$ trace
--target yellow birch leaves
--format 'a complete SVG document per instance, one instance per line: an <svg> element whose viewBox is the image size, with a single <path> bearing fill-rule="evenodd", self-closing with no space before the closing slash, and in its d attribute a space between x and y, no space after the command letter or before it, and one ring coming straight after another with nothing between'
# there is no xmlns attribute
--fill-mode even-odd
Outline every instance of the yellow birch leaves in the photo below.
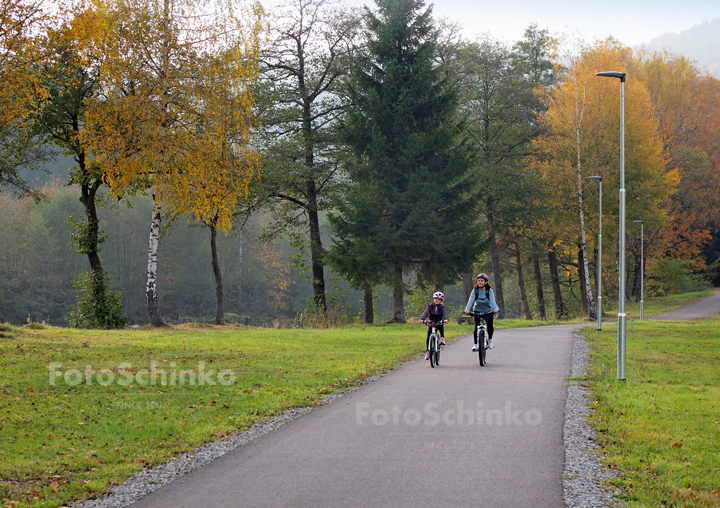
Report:
<svg viewBox="0 0 720 508"><path fill-rule="evenodd" d="M116 0L112 3L96 5L107 23L109 36L102 41L105 57L101 69L105 85L104 96L93 104L87 115L88 135L83 139L104 169L107 182L117 196L154 186L156 197L167 208L228 231L238 200L248 193L249 182L259 173L259 160L252 148L254 85L259 73L258 57L264 12L258 3L244 10L228 4L210 5L190 2Z"/></svg>

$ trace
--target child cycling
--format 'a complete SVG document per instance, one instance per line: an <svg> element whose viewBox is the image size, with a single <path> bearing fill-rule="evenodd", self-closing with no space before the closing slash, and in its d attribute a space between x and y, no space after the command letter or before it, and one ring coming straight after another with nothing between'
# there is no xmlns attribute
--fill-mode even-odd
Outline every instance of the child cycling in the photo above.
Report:
<svg viewBox="0 0 720 508"><path fill-rule="evenodd" d="M436 328L440 336L440 343L444 345L445 343L444 332L444 324L449 322L448 314L443 304L444 300L444 294L439 291L433 294L433 303L429 304L420 318L420 323L424 323L427 318L431 323L436 324ZM430 356L429 349L429 341L431 333L431 328L428 327L426 342L426 354L425 359L429 360Z"/></svg>

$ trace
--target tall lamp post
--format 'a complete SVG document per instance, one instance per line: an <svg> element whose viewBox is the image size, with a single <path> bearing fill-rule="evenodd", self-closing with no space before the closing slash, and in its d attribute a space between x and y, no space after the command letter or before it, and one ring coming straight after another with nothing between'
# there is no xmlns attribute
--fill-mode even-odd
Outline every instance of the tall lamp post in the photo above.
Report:
<svg viewBox="0 0 720 508"><path fill-rule="evenodd" d="M597 280L597 326L597 330L602 330L602 252L602 176L589 176L588 179L594 179L599 181L599 223L598 246Z"/></svg>
<svg viewBox="0 0 720 508"><path fill-rule="evenodd" d="M620 180L619 203L619 300L618 327L617 380L626 380L626 324L625 301L625 221L626 196L625 187L625 138L624 128L625 118L624 110L626 73L614 71L597 72L595 76L618 78L621 84L620 129L621 144L620 149Z"/></svg>
<svg viewBox="0 0 720 508"><path fill-rule="evenodd" d="M641 227L641 277L640 300L640 320L643 321L644 317L644 224L642 220L635 220L634 223L639 223Z"/></svg>

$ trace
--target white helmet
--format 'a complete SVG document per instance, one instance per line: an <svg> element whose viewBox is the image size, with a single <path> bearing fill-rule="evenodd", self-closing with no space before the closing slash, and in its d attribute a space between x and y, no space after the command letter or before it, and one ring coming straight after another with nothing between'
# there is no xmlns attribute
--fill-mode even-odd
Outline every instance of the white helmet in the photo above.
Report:
<svg viewBox="0 0 720 508"><path fill-rule="evenodd" d="M442 292L438 291L433 294L433 298L438 298L442 300L444 300L444 295Z"/></svg>

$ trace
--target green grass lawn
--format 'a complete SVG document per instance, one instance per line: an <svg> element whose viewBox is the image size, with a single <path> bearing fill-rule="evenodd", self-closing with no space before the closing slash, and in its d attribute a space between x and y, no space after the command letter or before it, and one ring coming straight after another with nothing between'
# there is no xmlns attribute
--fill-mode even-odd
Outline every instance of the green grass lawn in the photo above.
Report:
<svg viewBox="0 0 720 508"><path fill-rule="evenodd" d="M591 346L593 363L588 379L594 398L595 411L593 421L606 464L620 474L614 483L620 488L628 507L719 507L720 501L720 316L689 322L636 321L627 324L627 382L616 381L617 326L609 326L599 333L588 326L584 332Z"/></svg>

